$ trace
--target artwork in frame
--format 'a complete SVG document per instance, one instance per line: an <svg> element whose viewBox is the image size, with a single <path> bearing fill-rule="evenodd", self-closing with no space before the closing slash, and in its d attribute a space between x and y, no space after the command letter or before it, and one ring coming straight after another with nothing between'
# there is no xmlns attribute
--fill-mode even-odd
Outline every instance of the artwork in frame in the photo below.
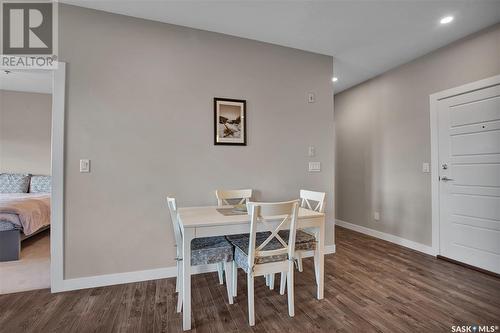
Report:
<svg viewBox="0 0 500 333"><path fill-rule="evenodd" d="M246 145L246 101L242 100L222 98L214 98L214 145Z"/></svg>

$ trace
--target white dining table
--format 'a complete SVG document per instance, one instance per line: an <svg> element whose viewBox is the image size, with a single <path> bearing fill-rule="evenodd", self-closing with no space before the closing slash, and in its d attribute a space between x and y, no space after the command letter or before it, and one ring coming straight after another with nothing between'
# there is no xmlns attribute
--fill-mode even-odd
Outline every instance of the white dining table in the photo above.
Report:
<svg viewBox="0 0 500 333"><path fill-rule="evenodd" d="M196 238L237 234L248 233L250 229L250 216L246 214L242 215L224 215L218 211L216 206L209 206L207 207L186 207L178 209L178 216L183 236L182 255L183 258L191 258L191 241ZM297 229L307 229L312 231L315 236L317 241L317 245L314 251L314 258L315 274L317 286L317 299L323 299L324 293L324 275L325 231L325 214L303 208L299 208L297 224ZM183 330L191 330L191 260L182 260L183 270ZM285 216L277 216L275 221L272 219L269 224L276 227L282 220ZM258 224L257 231L268 231L264 223Z"/></svg>

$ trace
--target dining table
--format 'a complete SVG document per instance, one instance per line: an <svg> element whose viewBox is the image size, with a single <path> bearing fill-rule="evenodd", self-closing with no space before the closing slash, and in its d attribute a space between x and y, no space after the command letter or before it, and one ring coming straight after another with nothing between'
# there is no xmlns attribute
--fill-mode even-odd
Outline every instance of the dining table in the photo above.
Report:
<svg viewBox="0 0 500 333"><path fill-rule="evenodd" d="M186 207L178 209L178 217L183 237L182 248L182 258L191 258L191 243L193 239L204 237L232 235L236 234L249 233L250 229L250 217L246 212L240 213L225 213L223 209L231 207L209 206L202 207ZM316 239L316 247L313 253L315 273L317 288L317 300L323 299L324 293L324 264L325 242L325 214L300 207L297 219L297 229L306 229L312 233ZM192 269L191 264L191 260L182 260L183 284L182 292L183 302L183 330L191 330L191 275ZM263 223L257 223L257 232L268 231L270 226L276 227L283 220L284 216L277 216L270 219L266 219L267 225Z"/></svg>

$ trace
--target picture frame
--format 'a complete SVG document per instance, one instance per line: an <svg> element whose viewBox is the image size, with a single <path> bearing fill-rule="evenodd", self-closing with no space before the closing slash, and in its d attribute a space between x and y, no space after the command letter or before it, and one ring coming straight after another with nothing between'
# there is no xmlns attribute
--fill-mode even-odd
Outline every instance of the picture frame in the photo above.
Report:
<svg viewBox="0 0 500 333"><path fill-rule="evenodd" d="M232 145L245 146L247 145L246 124L246 100L223 98L216 97L214 100L214 145Z"/></svg>

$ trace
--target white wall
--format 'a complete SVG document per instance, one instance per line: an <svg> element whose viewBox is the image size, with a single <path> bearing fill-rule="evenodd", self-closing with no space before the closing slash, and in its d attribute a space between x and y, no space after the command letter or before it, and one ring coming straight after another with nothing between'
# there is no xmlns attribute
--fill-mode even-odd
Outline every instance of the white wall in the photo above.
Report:
<svg viewBox="0 0 500 333"><path fill-rule="evenodd" d="M69 278L158 268L174 265L174 242L165 199L167 195L176 195L180 206L216 205L214 190L218 188L252 188L257 190L257 200L283 200L297 198L300 188L326 191L328 196L328 219L333 222L333 167L334 163L332 74L334 60L330 57L239 38L70 6L62 5L60 9L60 53L62 61L67 62L67 85L65 185L65 276ZM213 97L247 99L247 115L248 147L213 146ZM316 160L322 162L322 172L313 174L307 172L307 148L310 144L316 147ZM79 174L78 169L79 158L91 158L91 174ZM317 103L307 104L307 92L315 92ZM328 244L333 244L333 232L331 224L328 228Z"/></svg>
<svg viewBox="0 0 500 333"><path fill-rule="evenodd" d="M45 94L0 90L0 172L26 173L37 174L50 175L51 169L51 112L52 98L51 94Z"/></svg>
<svg viewBox="0 0 500 333"><path fill-rule="evenodd" d="M431 175L422 173L422 162L430 162L430 137L429 94L495 75L500 74L500 24L488 29L461 40L341 93L335 95L335 109L337 142L336 153L336 215L338 219L394 235L423 244L431 245ZM381 220L377 222L373 218L374 211L380 211Z"/></svg>

